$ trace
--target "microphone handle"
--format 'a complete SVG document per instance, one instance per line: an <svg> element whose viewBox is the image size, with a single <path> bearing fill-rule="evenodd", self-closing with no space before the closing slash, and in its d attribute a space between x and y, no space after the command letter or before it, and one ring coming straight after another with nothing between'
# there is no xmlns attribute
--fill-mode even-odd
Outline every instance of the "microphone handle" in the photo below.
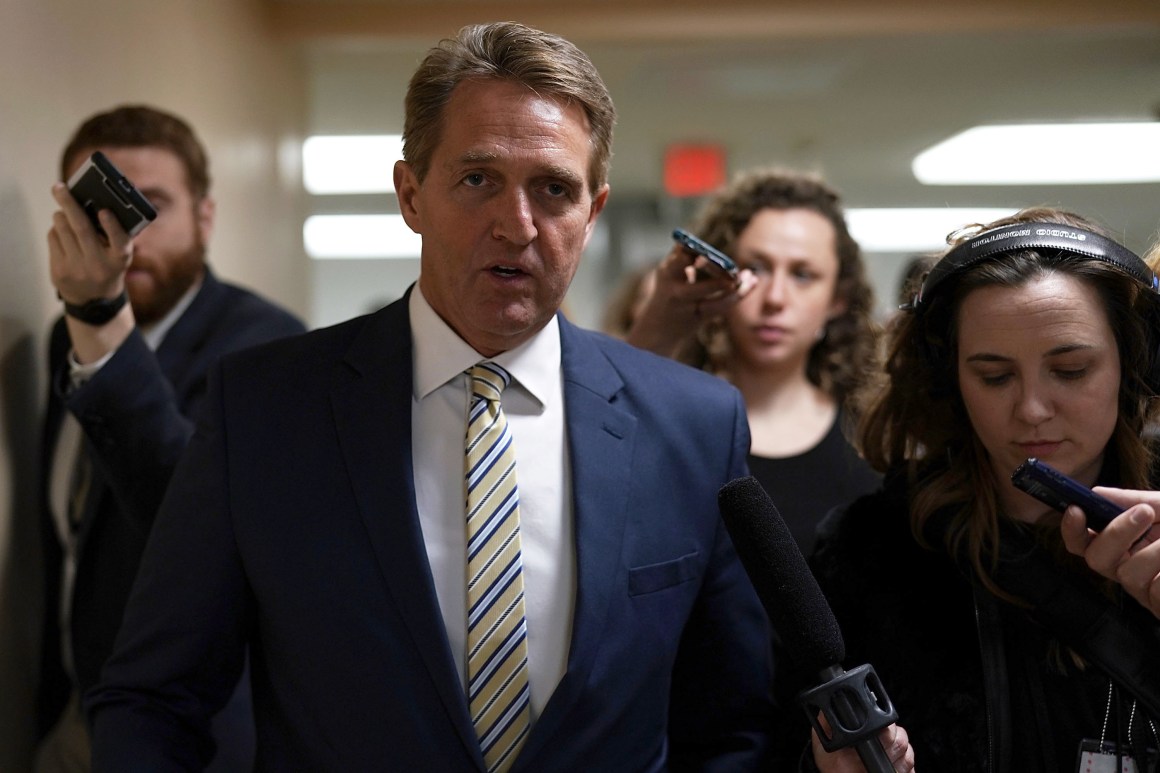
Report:
<svg viewBox="0 0 1160 773"><path fill-rule="evenodd" d="M867 773L895 773L895 770L887 754L875 735L858 740L854 745ZM833 707L836 713L846 715L841 718L851 724L857 724L852 708L844 698L849 696L841 695L834 703Z"/></svg>
<svg viewBox="0 0 1160 773"><path fill-rule="evenodd" d="M867 773L895 773L895 769L884 749L875 737L861 741L856 744L856 749Z"/></svg>
<svg viewBox="0 0 1160 773"><path fill-rule="evenodd" d="M822 684L799 693L799 700L825 749L832 752L840 748L855 748L867 773L894 773L894 768L877 737L878 732L898 719L898 714L871 666L864 664L848 671L836 664L822 670L819 675ZM829 727L822 728L817 717L818 713L825 717Z"/></svg>

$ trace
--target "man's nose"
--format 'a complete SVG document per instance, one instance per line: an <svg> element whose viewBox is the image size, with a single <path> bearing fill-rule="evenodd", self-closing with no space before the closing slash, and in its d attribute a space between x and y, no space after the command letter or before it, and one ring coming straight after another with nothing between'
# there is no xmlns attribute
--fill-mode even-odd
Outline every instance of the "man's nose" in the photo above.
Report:
<svg viewBox="0 0 1160 773"><path fill-rule="evenodd" d="M527 191L518 187L513 187L503 195L497 198L494 215L493 236L520 245L527 245L535 238L537 231L535 223L533 203Z"/></svg>

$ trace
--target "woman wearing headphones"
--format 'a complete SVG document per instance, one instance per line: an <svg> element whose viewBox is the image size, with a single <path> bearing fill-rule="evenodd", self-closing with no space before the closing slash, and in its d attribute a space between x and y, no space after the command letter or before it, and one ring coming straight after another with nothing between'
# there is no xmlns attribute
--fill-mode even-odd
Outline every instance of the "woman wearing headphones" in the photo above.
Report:
<svg viewBox="0 0 1160 773"><path fill-rule="evenodd" d="M1160 575L1160 496L1150 493L1155 459L1143 432L1159 391L1160 303L1153 272L1143 261L1079 216L1053 209L1032 209L958 236L928 275L910 307L890 328L886 384L861 421L858 440L865 457L885 475L883 486L825 521L812 566L844 632L849 662L873 664L897 710L923 769L942 771L1120 771L1130 756L1139 770L1155 770L1160 727ZM1085 526L1083 513L1073 506L1063 515L1012 485L1011 473L1031 456L1090 487L1128 509L1098 534Z"/></svg>

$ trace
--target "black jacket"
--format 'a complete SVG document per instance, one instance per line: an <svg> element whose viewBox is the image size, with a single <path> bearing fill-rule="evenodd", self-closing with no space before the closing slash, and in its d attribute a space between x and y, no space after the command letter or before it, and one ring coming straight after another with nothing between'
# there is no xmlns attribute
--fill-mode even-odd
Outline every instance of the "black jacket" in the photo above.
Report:
<svg viewBox="0 0 1160 773"><path fill-rule="evenodd" d="M72 687L61 665L58 617L62 554L49 506L51 463L65 410L78 417L94 467L93 482L78 532L78 563L71 613L71 643L79 687L83 690L95 684L112 646L148 534L175 465L193 432L193 416L204 394L209 367L220 355L275 338L305 331L303 324L289 313L245 290L219 281L208 270L201 289L154 354L136 330L88 383L70 394L67 355L71 346L63 318L56 322L49 343L50 386L43 437L41 467L41 518L45 557L45 625L39 707L41 733L48 731L60 713Z"/></svg>
<svg viewBox="0 0 1160 773"><path fill-rule="evenodd" d="M971 587L946 555L922 549L910 533L905 482L889 478L881 490L856 500L845 512L835 512L823 525L811 566L841 626L847 649L847 667L870 662L880 677L915 748L917 764L930 771L976 773L987 770L987 734L982 662L974 618Z"/></svg>
<svg viewBox="0 0 1160 773"><path fill-rule="evenodd" d="M869 662L876 670L899 713L899 723L906 728L920 770L1008 773L1073 770L1081 738L1099 737L1108 702L1109 676L1091 659L1076 665L1068 646L1084 651L1085 635L1068 633L1067 646L1044 624L1042 604L1033 611L1000 600L970 581L940 546L930 550L918 546L909 528L906 485L901 476L888 476L882 490L862 498L824 523L811 566L840 624L847 647L847 667ZM1090 588L1114 631L1130 623L1144 635L1126 646L1145 653L1145 663L1160 649L1160 623L1126 596L1117 610L1085 580L1055 564L1032 561L1030 549L1011 564L1017 576L1047 571L1068 585ZM1117 685L1116 700L1128 718L1132 700L1123 685ZM1158 671L1149 667L1142 673L1160 689ZM1133 737L1147 736L1148 730L1137 716Z"/></svg>

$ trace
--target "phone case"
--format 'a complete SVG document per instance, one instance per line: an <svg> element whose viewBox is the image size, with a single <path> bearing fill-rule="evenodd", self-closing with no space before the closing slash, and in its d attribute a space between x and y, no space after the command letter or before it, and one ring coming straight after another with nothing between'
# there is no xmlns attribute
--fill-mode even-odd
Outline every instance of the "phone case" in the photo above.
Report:
<svg viewBox="0 0 1160 773"><path fill-rule="evenodd" d="M731 258L707 243L682 229L675 229L672 234L674 239L690 250L705 257L731 276L736 276L738 269L737 265Z"/></svg>
<svg viewBox="0 0 1160 773"><path fill-rule="evenodd" d="M1062 513L1071 504L1077 505L1084 511L1089 528L1100 531L1115 517L1126 509L1095 493L1089 488L1035 458L1029 458L1012 473L1012 481L1015 486Z"/></svg>
<svg viewBox="0 0 1160 773"><path fill-rule="evenodd" d="M148 201L102 152L97 151L76 171L68 183L71 194L85 210L99 233L104 233L97 216L98 210L105 209L112 211L127 234L133 237L157 217L156 209Z"/></svg>

